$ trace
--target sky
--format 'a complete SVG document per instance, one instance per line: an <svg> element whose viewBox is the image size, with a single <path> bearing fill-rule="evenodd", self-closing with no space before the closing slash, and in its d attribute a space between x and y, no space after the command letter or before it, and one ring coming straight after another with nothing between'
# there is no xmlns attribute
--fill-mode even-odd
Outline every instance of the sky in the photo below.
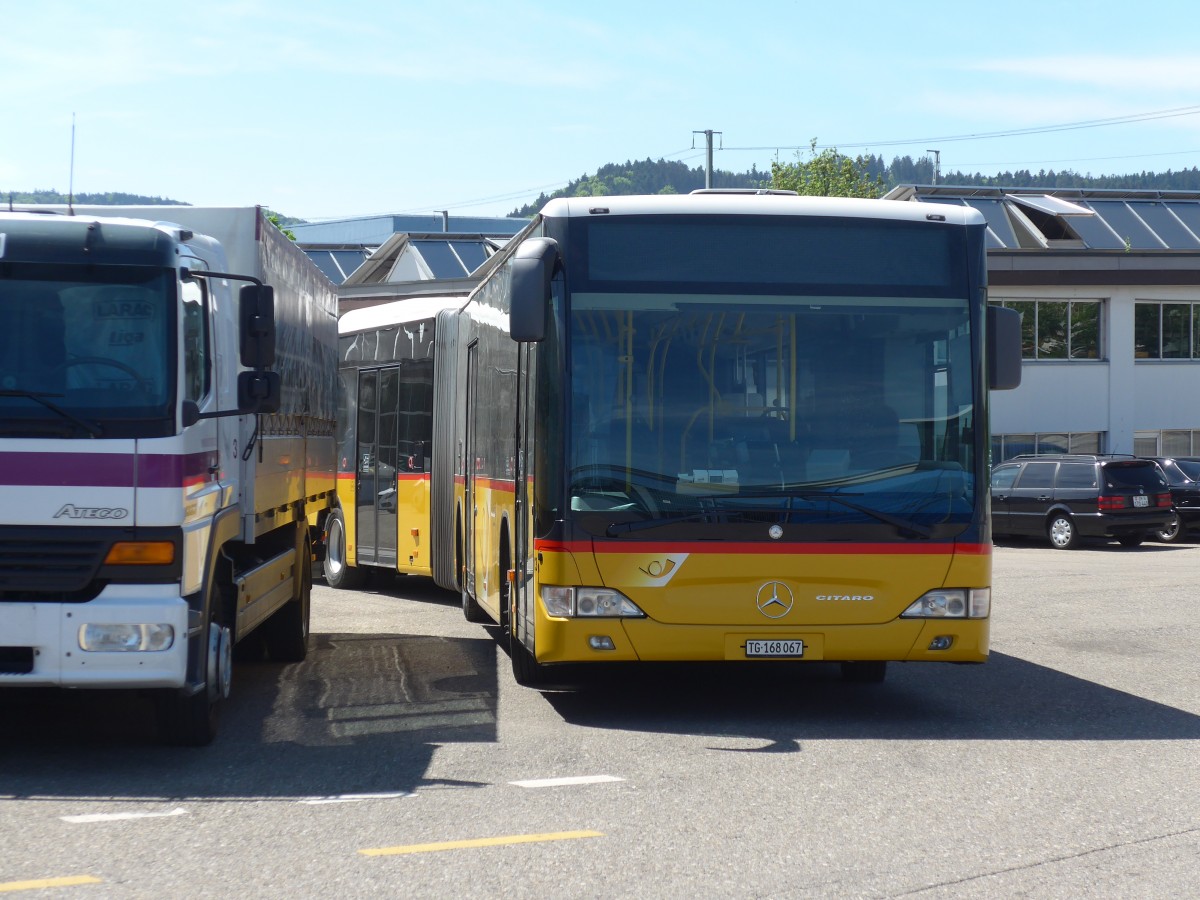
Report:
<svg viewBox="0 0 1200 900"><path fill-rule="evenodd" d="M394 0L390 3L241 0L194 3L133 0L0 0L0 191L125 192L208 206L263 205L281 214L314 221L385 213L501 216L607 164L650 158L705 166L705 130L714 132L714 167L739 172L806 157L811 139L850 155L929 156L938 151L942 171L1070 170L1093 176L1200 166L1200 18L1193 0L1094 2L816 2L797 0L572 3L561 0Z"/></svg>

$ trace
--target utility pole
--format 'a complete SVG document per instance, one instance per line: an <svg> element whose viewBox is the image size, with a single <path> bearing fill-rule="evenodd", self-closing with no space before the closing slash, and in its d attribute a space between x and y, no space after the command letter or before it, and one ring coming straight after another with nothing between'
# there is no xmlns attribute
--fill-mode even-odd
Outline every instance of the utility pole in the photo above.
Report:
<svg viewBox="0 0 1200 900"><path fill-rule="evenodd" d="M724 132L716 132L710 129L701 131L699 130L693 130L693 135L700 134L704 134L706 139L706 154L705 189L711 189L712 185L713 161L713 134L722 135Z"/></svg>
<svg viewBox="0 0 1200 900"><path fill-rule="evenodd" d="M933 154L934 158L933 185L937 185L939 179L940 169L940 150L927 148L927 152Z"/></svg>

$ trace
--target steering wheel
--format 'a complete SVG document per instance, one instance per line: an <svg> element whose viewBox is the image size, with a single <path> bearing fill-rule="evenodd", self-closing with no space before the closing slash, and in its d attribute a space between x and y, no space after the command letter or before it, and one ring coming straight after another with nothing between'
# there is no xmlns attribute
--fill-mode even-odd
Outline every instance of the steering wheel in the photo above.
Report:
<svg viewBox="0 0 1200 900"><path fill-rule="evenodd" d="M150 393L149 386L141 374L127 364L110 358L93 356L72 358L56 366L51 371L55 373L77 366L90 364L105 365L120 370L129 375L134 379L140 390Z"/></svg>

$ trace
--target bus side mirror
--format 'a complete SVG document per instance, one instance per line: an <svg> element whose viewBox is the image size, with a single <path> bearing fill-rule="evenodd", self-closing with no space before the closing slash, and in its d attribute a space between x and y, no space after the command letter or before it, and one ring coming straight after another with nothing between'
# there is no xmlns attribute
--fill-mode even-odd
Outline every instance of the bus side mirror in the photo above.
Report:
<svg viewBox="0 0 1200 900"><path fill-rule="evenodd" d="M276 331L274 312L273 289L270 285L250 284L241 287L239 297L240 359L243 366L256 369L265 369L274 364Z"/></svg>
<svg viewBox="0 0 1200 900"><path fill-rule="evenodd" d="M545 339L547 313L550 297L550 284L558 254L557 242L548 238L530 238L523 242L513 257L511 275L510 337L516 342L539 342Z"/></svg>
<svg viewBox="0 0 1200 900"><path fill-rule="evenodd" d="M987 352L989 388L995 390L1013 389L1020 385L1022 370L1021 319L1019 312L1010 308L988 305L987 310Z"/></svg>

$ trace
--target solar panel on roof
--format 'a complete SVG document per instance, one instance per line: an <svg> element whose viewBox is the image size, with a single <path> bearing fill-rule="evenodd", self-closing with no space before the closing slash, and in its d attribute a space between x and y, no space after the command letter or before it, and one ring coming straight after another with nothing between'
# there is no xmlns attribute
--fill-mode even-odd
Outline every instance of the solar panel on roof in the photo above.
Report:
<svg viewBox="0 0 1200 900"><path fill-rule="evenodd" d="M1180 220L1175 211L1181 205L1160 201L1130 201L1128 205L1158 236L1170 249L1194 249L1200 246L1200 237L1192 233ZM1194 208L1196 204L1187 204Z"/></svg>
<svg viewBox="0 0 1200 900"><path fill-rule="evenodd" d="M1165 245L1129 208L1122 200L1092 200L1091 207L1116 233L1120 238L1123 246L1133 249L1164 249Z"/></svg>

